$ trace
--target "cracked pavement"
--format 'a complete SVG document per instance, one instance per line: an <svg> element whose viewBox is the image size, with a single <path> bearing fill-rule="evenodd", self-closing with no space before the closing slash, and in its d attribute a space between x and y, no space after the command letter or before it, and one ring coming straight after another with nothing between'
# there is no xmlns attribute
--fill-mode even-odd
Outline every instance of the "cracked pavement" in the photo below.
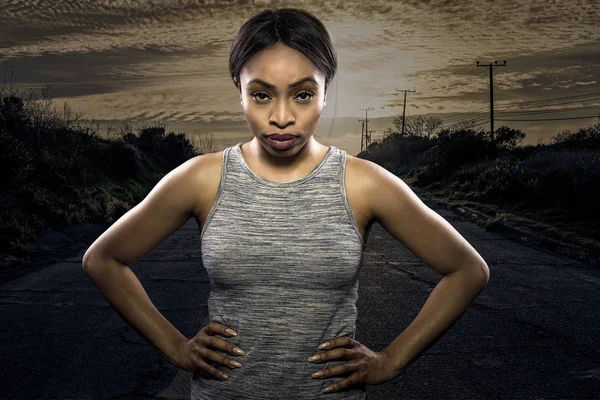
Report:
<svg viewBox="0 0 600 400"><path fill-rule="evenodd" d="M600 299L600 269L488 231L450 211L435 208L437 212L455 227L487 261L491 274L488 285L451 329L402 375L382 385L368 387L368 399L479 399L600 398L600 314L597 310ZM175 368L120 318L85 274L80 262L91 240L77 251L54 262L28 267L26 274L4 282L0 287L1 324L0 397L14 399L67 399L90 398L155 399L189 399L191 373ZM441 277L387 233L376 223L369 237L359 277L360 282L356 339L375 351L381 351L410 324ZM201 328L200 324L206 316L210 282L201 262L198 227L191 218L185 225L131 268L138 277L155 305L186 337L193 337Z"/></svg>

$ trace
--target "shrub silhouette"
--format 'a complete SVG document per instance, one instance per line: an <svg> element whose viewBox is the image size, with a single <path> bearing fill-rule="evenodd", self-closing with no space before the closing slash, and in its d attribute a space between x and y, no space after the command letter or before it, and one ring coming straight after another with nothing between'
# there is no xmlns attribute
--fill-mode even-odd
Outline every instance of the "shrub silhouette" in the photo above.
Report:
<svg viewBox="0 0 600 400"><path fill-rule="evenodd" d="M5 190L12 191L20 183L28 179L30 174L34 171L33 160L33 154L28 150L26 145L3 128L0 128L0 149L2 149L2 174L0 174L0 184Z"/></svg>
<svg viewBox="0 0 600 400"><path fill-rule="evenodd" d="M551 145L520 146L525 134L519 130L503 126L496 131L495 140L491 143L489 132L466 129L459 130L443 129L433 140L391 134L358 156L375 162L399 176L412 177L411 185L425 187L432 191L438 189L445 195L450 191L455 199L460 198L496 206L500 210L507 207L521 211L528 209L530 215L539 215L539 220L551 223L558 221L576 226L577 233L570 236L587 235L583 240L595 239L600 244L600 232L597 222L600 218L600 208L597 206L600 190L600 117L596 122L573 133L566 131L555 136Z"/></svg>
<svg viewBox="0 0 600 400"><path fill-rule="evenodd" d="M473 163L483 158L492 157L496 154L497 149L486 140L485 136L470 130L461 130L457 131L443 130L439 134L435 145L426 151L418 159L418 163L410 174L416 178L415 185L422 186L437 182L443 181L455 171L464 165Z"/></svg>
<svg viewBox="0 0 600 400"><path fill-rule="evenodd" d="M135 146L122 140L117 140L108 144L106 158L108 175L112 178L118 180L125 180L131 178L135 179L140 176L144 167L142 162L143 158L142 152Z"/></svg>
<svg viewBox="0 0 600 400"><path fill-rule="evenodd" d="M578 132L572 133L569 129L559 133L552 138L552 142L558 147L571 149L576 148L583 148L600 150L600 115L596 122L590 126L579 128Z"/></svg>
<svg viewBox="0 0 600 400"><path fill-rule="evenodd" d="M525 133L517 129L514 129L507 126L500 126L495 132L495 137L494 142L496 146L513 150L521 144L526 135Z"/></svg>
<svg viewBox="0 0 600 400"><path fill-rule="evenodd" d="M5 97L2 97L0 103L0 128L3 128L10 132L13 132L15 128L20 127L27 126L28 117L25 109L23 100L17 96L12 94Z"/></svg>
<svg viewBox="0 0 600 400"><path fill-rule="evenodd" d="M118 199L110 199L106 204L106 209L105 220L110 223L113 223L126 213L132 208L128 203Z"/></svg>
<svg viewBox="0 0 600 400"><path fill-rule="evenodd" d="M41 105L34 101L25 100L17 93L6 93L5 87L0 87L0 162L3 170L0 176L0 199L3 205L0 209L0 251L8 251L14 254L26 252L28 247L22 245L47 227L56 228L75 223L98 222L113 222L126 212L133 204L139 203L164 175L187 160L198 155L184 134L169 133L165 135L165 127L155 126L141 129L138 136L129 128L114 140L99 137L96 129L77 125L77 116L73 116L66 104L62 114L53 109L46 92Z"/></svg>

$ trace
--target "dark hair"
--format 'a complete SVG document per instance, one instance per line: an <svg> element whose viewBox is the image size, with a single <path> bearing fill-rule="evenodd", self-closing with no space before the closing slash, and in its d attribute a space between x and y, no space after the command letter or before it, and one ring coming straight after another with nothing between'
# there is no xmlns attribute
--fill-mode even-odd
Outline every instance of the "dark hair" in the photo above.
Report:
<svg viewBox="0 0 600 400"><path fill-rule="evenodd" d="M231 47L229 63L230 74L235 85L239 88L240 82L240 73L245 63L256 53L266 48L282 43L304 54L325 77L325 86L329 84L337 72L337 57L331 36L320 20L312 14L306 11L294 8L271 8L263 11L249 18L240 28L233 40Z"/></svg>

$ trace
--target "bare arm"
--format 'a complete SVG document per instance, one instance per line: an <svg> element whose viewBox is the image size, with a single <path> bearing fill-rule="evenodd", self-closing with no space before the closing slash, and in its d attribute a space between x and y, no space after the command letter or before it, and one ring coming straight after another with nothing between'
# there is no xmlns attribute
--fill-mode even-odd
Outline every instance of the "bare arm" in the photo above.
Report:
<svg viewBox="0 0 600 400"><path fill-rule="evenodd" d="M184 163L163 177L144 200L130 210L101 235L87 250L82 261L83 269L108 302L124 320L169 361L175 363L174 354L179 344L186 339L154 306L140 282L129 266L135 263L183 225L194 213L203 189L198 177L207 165L206 156L198 156Z"/></svg>
<svg viewBox="0 0 600 400"><path fill-rule="evenodd" d="M383 352L390 356L396 370L401 373L449 330L483 289L489 280L489 269L486 263L473 247L444 219L425 205L401 179L374 163L364 160L362 166L363 180L369 183L369 203L373 217L393 236L426 264L443 276L429 296L425 304L414 320Z"/></svg>
<svg viewBox="0 0 600 400"><path fill-rule="evenodd" d="M107 259L100 263L84 267L87 274L108 302L126 322L171 363L176 365L175 355L178 345L187 338L166 319L154 305L137 277L128 266L114 259Z"/></svg>

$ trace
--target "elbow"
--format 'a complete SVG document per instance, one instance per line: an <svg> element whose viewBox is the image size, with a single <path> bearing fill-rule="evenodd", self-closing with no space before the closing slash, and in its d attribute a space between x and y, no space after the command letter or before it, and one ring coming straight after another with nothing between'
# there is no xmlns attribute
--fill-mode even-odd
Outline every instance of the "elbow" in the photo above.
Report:
<svg viewBox="0 0 600 400"><path fill-rule="evenodd" d="M485 262L472 262L463 264L461 268L457 269L455 272L463 276L466 281L470 282L473 286L477 286L483 288L486 286L489 280L490 274L489 268Z"/></svg>
<svg viewBox="0 0 600 400"><path fill-rule="evenodd" d="M481 265L481 266L477 268L474 274L481 283L482 287L486 286L489 280L490 275L490 271L489 268L485 262Z"/></svg>
<svg viewBox="0 0 600 400"><path fill-rule="evenodd" d="M94 258L93 256L90 252L86 252L83 257L82 260L82 266L83 270L87 273L89 268L90 268L94 261L93 262Z"/></svg>

